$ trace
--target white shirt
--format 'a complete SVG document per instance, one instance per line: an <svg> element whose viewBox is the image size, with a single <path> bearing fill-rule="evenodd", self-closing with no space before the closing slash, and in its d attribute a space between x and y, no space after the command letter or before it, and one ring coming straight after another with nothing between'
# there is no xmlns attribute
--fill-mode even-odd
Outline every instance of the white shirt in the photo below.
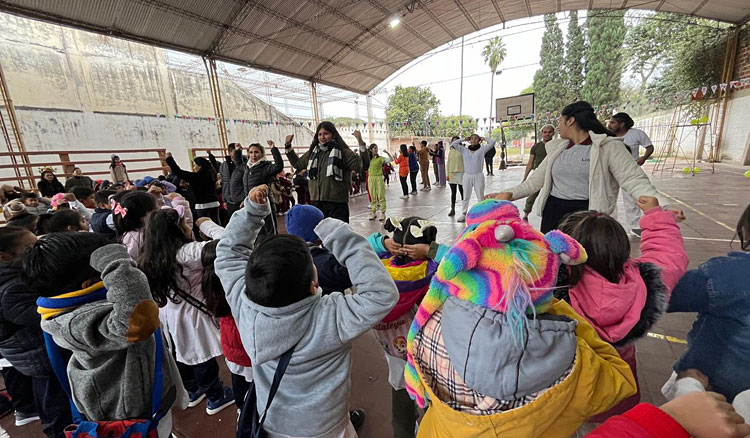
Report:
<svg viewBox="0 0 750 438"><path fill-rule="evenodd" d="M623 138L623 142L627 147L631 149L631 153L636 160L640 157L639 151L639 147L642 146L646 148L653 145L648 135L644 131L634 128L630 128Z"/></svg>
<svg viewBox="0 0 750 438"><path fill-rule="evenodd" d="M481 174L484 169L484 157L486 152L490 149L495 147L496 141L492 139L486 139L487 143L483 145L476 151L472 151L462 144L464 140L458 139L450 145L463 156L464 172L469 175Z"/></svg>

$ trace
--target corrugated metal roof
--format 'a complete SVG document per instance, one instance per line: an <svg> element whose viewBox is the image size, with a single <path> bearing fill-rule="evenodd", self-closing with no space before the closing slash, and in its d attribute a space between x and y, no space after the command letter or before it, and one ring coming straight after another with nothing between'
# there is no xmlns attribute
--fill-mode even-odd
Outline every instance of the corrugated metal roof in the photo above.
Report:
<svg viewBox="0 0 750 438"><path fill-rule="evenodd" d="M568 10L626 8L631 7L686 14L738 24L750 21L750 1L744 0L542 0L210 0L0 0L0 10L66 25L216 58L366 94L408 62L436 47L477 30L515 19ZM394 29L388 23L396 16L402 16L402 23Z"/></svg>

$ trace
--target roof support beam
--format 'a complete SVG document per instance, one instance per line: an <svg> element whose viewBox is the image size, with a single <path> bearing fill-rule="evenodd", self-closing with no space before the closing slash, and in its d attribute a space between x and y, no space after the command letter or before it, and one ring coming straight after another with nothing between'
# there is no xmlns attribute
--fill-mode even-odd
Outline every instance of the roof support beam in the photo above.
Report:
<svg viewBox="0 0 750 438"><path fill-rule="evenodd" d="M421 10L425 12L436 24L440 26L443 30L447 34L453 39L457 39L457 36L443 23L438 18L426 5Z"/></svg>
<svg viewBox="0 0 750 438"><path fill-rule="evenodd" d="M477 31L481 29L479 27L473 18L471 16L468 11L461 2L460 0L454 0L454 1L456 5L461 11L472 26L476 32ZM527 6L528 4L528 0L526 0L527 2Z"/></svg>
<svg viewBox="0 0 750 438"><path fill-rule="evenodd" d="M691 12L691 15L695 15L696 14L707 4L708 0L702 0L700 4Z"/></svg>
<svg viewBox="0 0 750 438"><path fill-rule="evenodd" d="M413 28L403 21L399 24L410 32L414 36L424 43L426 45L432 49L435 49L437 46L423 36ZM377 9L381 11L384 15L384 19L390 17L394 12L390 11L375 0L368 0L368 3Z"/></svg>
<svg viewBox="0 0 750 438"><path fill-rule="evenodd" d="M530 1L529 0L525 0L525 4L527 12L527 15L529 18L533 16L534 15L531 8Z"/></svg>
<svg viewBox="0 0 750 438"><path fill-rule="evenodd" d="M242 22L249 12L248 6L251 1L246 0L237 4L231 15L233 17L229 26L225 26L221 33L215 38L208 50L209 53L213 53L221 48L227 35L229 35L229 31L232 27L236 27Z"/></svg>
<svg viewBox="0 0 750 438"><path fill-rule="evenodd" d="M492 3L499 18L502 23L505 23L506 20L505 19L497 0L491 0Z"/></svg>

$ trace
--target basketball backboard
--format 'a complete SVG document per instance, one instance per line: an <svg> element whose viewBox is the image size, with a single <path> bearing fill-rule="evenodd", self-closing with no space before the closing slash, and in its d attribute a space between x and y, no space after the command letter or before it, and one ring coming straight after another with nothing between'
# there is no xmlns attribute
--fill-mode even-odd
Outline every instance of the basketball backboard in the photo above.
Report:
<svg viewBox="0 0 750 438"><path fill-rule="evenodd" d="M520 95L496 99L496 121L502 121L523 119L530 118L534 113L534 93L530 93Z"/></svg>

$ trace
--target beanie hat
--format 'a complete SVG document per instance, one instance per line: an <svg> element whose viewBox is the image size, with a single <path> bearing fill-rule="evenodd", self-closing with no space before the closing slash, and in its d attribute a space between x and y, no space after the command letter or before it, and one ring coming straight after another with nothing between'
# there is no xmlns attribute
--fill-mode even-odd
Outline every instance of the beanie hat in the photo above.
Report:
<svg viewBox="0 0 750 438"><path fill-rule="evenodd" d="M322 211L312 205L302 204L297 204L288 211L286 215L286 225L287 233L293 235L300 237L307 242L315 242L320 239L313 230L324 217Z"/></svg>
<svg viewBox="0 0 750 438"><path fill-rule="evenodd" d="M560 263L571 264L584 263L587 258L585 250L578 242L558 230L554 230L544 235L522 220L515 205L508 201L486 200L477 204L468 212L466 220L467 226L452 248L444 255L428 291L417 312L407 337L407 361L405 376L407 390L420 407L424 407L426 394L416 370L413 355L413 340L435 311L441 308L449 295L480 307L505 314L518 337L522 336L527 317L546 312L551 302Z"/></svg>

